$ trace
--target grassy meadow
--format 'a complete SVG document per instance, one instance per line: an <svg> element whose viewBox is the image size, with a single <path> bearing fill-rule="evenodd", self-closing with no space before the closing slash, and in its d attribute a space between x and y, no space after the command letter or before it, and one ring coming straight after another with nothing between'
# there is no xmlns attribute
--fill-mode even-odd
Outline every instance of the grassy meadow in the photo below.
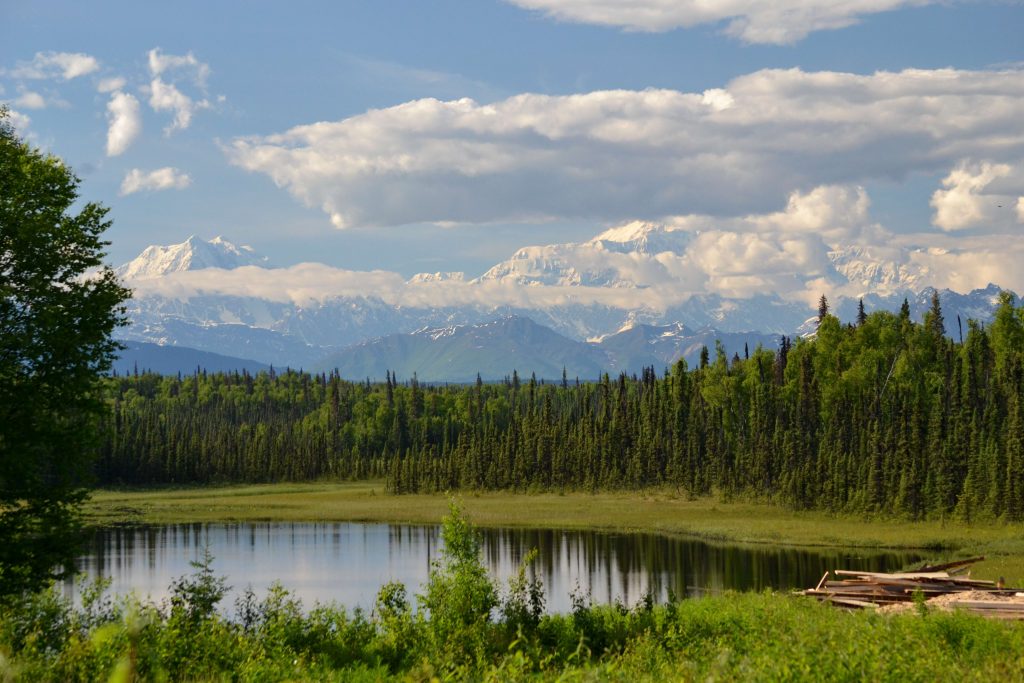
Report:
<svg viewBox="0 0 1024 683"><path fill-rule="evenodd" d="M986 555L986 561L975 566L972 576L989 579L1004 577L1012 585L1024 585L1024 525L996 521L971 524L951 520L907 521L898 519L832 515L818 511L796 511L778 506L746 502L725 502L711 498L690 499L667 489L643 492L553 493L468 492L459 496L471 521L479 527L518 527L636 531L692 536L711 541L856 548L921 549L936 559L978 554ZM90 523L101 525L126 523L141 524L242 521L351 521L438 524L448 508L446 496L430 494L386 495L382 481L363 482L285 484L141 490L103 490L95 492L86 509Z"/></svg>

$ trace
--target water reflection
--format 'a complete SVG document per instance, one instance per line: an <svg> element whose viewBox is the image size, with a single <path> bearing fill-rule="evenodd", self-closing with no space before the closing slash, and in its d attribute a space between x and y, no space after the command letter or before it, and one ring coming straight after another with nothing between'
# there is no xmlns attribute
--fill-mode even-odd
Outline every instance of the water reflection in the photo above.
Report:
<svg viewBox="0 0 1024 683"><path fill-rule="evenodd" d="M87 577L111 576L113 593L124 594L132 592L158 600L165 598L170 581L192 571L190 564L207 546L215 558L213 568L234 587L225 604L229 610L236 596L250 586L260 595L278 579L308 606L318 601L370 608L381 584L393 580L404 582L412 593L426 580L430 565L441 545L439 528L426 526L348 523L241 523L237 524L187 524L141 527L118 527L96 530L79 565ZM792 589L814 585L827 569L844 568L891 572L921 559L909 553L866 554L842 551L710 544L698 540L643 534L613 534L583 531L483 529L485 561L492 574L505 583L531 548L540 550L532 572L543 580L550 611L567 611L571 606L570 594L575 590L590 594L595 602L622 601L631 605L648 593L663 601L672 593L683 597L724 590ZM70 581L64 589L72 598L77 590Z"/></svg>

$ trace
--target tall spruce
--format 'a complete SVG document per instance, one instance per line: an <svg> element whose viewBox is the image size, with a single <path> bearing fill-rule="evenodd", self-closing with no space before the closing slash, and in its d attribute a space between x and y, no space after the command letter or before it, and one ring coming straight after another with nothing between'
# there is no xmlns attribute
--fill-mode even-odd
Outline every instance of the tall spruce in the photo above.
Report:
<svg viewBox="0 0 1024 683"><path fill-rule="evenodd" d="M714 360L706 348L696 369L679 361L664 376L647 367L637 376L603 374L596 383L542 383L532 376L523 387L515 370L508 382L442 386L397 383L389 372L387 384L351 383L336 377L317 382L296 371L255 375L199 374L182 379L144 374L107 379L107 398L115 411L98 470L103 481L135 484L228 481L282 481L322 478L387 478L389 489L399 493L456 489L600 489L667 485L692 495L745 496L803 507L852 512L869 511L923 517L1024 518L1024 395L1024 308L1005 296L993 324L987 329L971 320L964 343L935 339L931 313L925 325L886 311L874 311L855 327L827 315L814 339L780 339L779 349L727 355L718 343Z"/></svg>

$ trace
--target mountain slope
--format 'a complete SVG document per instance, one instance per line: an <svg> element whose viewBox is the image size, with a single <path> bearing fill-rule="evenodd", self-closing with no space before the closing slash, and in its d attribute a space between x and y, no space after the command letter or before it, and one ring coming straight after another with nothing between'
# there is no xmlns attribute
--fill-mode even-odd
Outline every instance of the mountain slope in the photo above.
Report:
<svg viewBox="0 0 1024 683"><path fill-rule="evenodd" d="M604 338L597 343L615 362L616 367L630 373L638 373L644 366L653 366L657 369L672 365L681 358L686 360L690 368L698 363L702 347L708 347L711 359L715 358L716 341L721 342L729 360L737 353L742 358L746 352L753 352L759 345L765 348L777 348L780 337L755 332L745 333L729 333L706 327L695 331L689 330L679 323L670 325L658 326L635 324L628 325L617 333Z"/></svg>
<svg viewBox="0 0 1024 683"><path fill-rule="evenodd" d="M405 379L415 373L420 380L466 382L474 380L478 372L484 380L496 380L510 375L514 369L523 377L531 375L550 380L561 380L563 368L570 379L594 380L604 372L638 374L646 367L654 366L658 372L684 357L692 367L698 363L702 346L708 346L714 359L715 340L721 340L729 357L736 353L743 357L746 346L751 352L759 345L775 349L778 339L769 335L724 333L708 328L691 333L680 325L658 326L633 324L599 341L579 343L525 317L509 316L482 324L419 330L413 334L393 335L359 344L325 358L315 366L321 370L337 369L343 377L351 379L382 379L389 369Z"/></svg>
<svg viewBox="0 0 1024 683"><path fill-rule="evenodd" d="M155 245L149 246L135 259L115 269L115 273L124 280L158 277L172 273L209 268L232 269L247 265L264 266L267 260L259 256L248 246L236 246L219 236L209 241L205 241L192 235L183 243L165 246Z"/></svg>
<svg viewBox="0 0 1024 683"><path fill-rule="evenodd" d="M210 372L225 372L245 370L253 374L268 369L268 365L247 359L239 358L178 346L164 346L142 342L125 342L126 348L119 352L112 369L122 375L146 371L165 375L182 374L192 374L197 368Z"/></svg>
<svg viewBox="0 0 1024 683"><path fill-rule="evenodd" d="M415 373L421 381L442 381L465 382L473 381L478 373L486 380L497 380L509 375L515 370L525 376L534 373L540 378L553 379L562 377L563 367L571 378L595 379L611 367L610 359L599 349L584 342L573 341L527 318L509 316L483 324L423 330L410 334L393 335L359 344L325 358L317 365L322 369L337 369L342 377L353 379L383 379L387 370L395 371L399 377L410 377Z"/></svg>

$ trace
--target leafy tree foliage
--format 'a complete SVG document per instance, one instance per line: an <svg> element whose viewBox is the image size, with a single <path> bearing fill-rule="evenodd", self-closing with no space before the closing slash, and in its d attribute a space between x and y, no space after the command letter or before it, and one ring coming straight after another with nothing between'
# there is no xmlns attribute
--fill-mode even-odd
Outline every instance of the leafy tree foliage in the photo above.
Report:
<svg viewBox="0 0 1024 683"><path fill-rule="evenodd" d="M59 566L70 567L77 544L76 510L92 471L90 463L98 443L96 425L105 408L99 385L100 375L108 370L116 347L109 335L122 319L122 303L128 295L109 268L100 267L106 244L99 237L109 225L104 207L88 202L75 211L79 181L61 160L31 148L17 137L4 110L0 110L0 597L39 587Z"/></svg>

